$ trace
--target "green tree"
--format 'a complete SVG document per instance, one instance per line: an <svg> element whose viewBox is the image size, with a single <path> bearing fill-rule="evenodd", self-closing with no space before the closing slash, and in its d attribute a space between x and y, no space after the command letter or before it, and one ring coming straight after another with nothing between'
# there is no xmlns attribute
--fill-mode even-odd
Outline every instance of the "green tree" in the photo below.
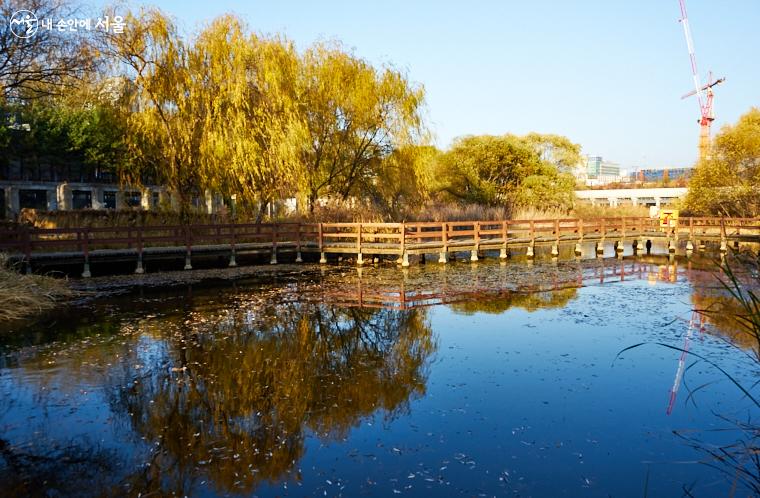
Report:
<svg viewBox="0 0 760 498"><path fill-rule="evenodd" d="M125 116L107 81L84 81L81 87L64 96L41 96L23 103L15 103L6 107L6 112L14 116L14 121L27 126L6 127L2 134L6 139L0 139L0 162L22 158L31 167L44 163L52 164L54 168L64 164L74 164L101 171L116 173L129 164L125 138Z"/></svg>
<svg viewBox="0 0 760 498"><path fill-rule="evenodd" d="M515 135L487 136L470 136L458 139L450 150L442 155L438 163L438 173L443 184L443 190L453 199L468 203L477 203L491 205L512 205L514 201L514 194L524 178L537 168L540 159L533 148Z"/></svg>
<svg viewBox="0 0 760 498"><path fill-rule="evenodd" d="M561 171L577 163L579 159L579 147L560 136L531 134L523 138L514 135L494 136L469 136L457 140L449 151L441 155L436 171L442 182L441 190L450 198L466 203L475 203L506 206L510 208L523 207L556 208L567 209L572 206L574 181L571 174Z"/></svg>
<svg viewBox="0 0 760 498"><path fill-rule="evenodd" d="M547 162L556 166L561 172L570 173L583 159L581 152L581 146L572 142L566 137L554 134L541 134L533 132L525 136L524 140L534 148L538 153L543 161Z"/></svg>
<svg viewBox="0 0 760 498"><path fill-rule="evenodd" d="M760 109L752 108L737 121L736 125L727 125L715 136L708 156L697 164L690 182L687 196L684 202L684 209L693 214L707 214L727 216L760 216Z"/></svg>

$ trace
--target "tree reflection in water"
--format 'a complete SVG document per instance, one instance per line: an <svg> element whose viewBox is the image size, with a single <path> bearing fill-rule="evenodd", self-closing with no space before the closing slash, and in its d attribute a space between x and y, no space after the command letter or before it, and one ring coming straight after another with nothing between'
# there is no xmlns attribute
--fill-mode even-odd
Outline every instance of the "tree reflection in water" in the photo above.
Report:
<svg viewBox="0 0 760 498"><path fill-rule="evenodd" d="M338 309L318 304L290 303L265 306L254 312L240 309L216 318L200 313L149 322L150 333L164 339L146 353L155 369L135 368L146 357L126 359L127 376L136 380L125 389L123 378L114 378L110 390L113 410L127 416L137 437L154 442L149 463L129 478L126 487L144 492L186 494L200 477L213 481L219 492L251 492L259 482L299 478L296 466L304 451L304 437L310 433L326 439L341 439L365 417L380 411L390 418L408 409L409 400L424 395L428 361L436 348L425 310Z"/></svg>
<svg viewBox="0 0 760 498"><path fill-rule="evenodd" d="M430 323L429 304L444 304L456 313L501 313L515 306L530 311L563 307L582 294L577 288L590 285L614 288L619 282L637 279L649 281L639 289L688 281L697 308L720 306L707 332L716 329L742 344L730 318L732 301L716 287L711 272L693 268L697 262L651 258L527 265L471 264L420 267L409 270L373 268L319 272L307 278L247 283L231 289L207 289L183 296L175 289L110 308L105 305L74 319L58 318L51 337L40 337L25 351L21 333L0 357L0 476L1 496L27 496L53 489L65 494L114 495L150 494L154 496L266 492L265 484L300 479L299 465L312 436L325 441L342 440L365 419L376 414L393 419L409 410L410 401L425 395L429 364L438 347ZM109 431L105 444L73 435L77 431L88 436ZM21 424L24 415L48 414L35 419ZM90 388L94 396L79 395Z"/></svg>

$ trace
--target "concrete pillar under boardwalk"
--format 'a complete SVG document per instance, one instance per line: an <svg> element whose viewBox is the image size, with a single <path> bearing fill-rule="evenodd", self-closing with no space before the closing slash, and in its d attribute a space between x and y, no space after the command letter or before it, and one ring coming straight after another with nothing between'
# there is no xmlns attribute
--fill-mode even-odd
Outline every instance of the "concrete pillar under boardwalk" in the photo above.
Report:
<svg viewBox="0 0 760 498"><path fill-rule="evenodd" d="M500 249L500 253L499 257L502 261L503 260L507 259L508 255L507 256L507 251L506 247L504 247Z"/></svg>
<svg viewBox="0 0 760 498"><path fill-rule="evenodd" d="M527 248L526 256L529 258L533 258L534 256L534 247L532 242Z"/></svg>
<svg viewBox="0 0 760 498"><path fill-rule="evenodd" d="M401 263L402 267L409 267L410 264L409 263L408 253L406 252L404 252L401 259L402 259Z"/></svg>
<svg viewBox="0 0 760 498"><path fill-rule="evenodd" d="M271 256L270 263L272 265L274 265L278 263L277 258L277 252L276 248L273 248Z"/></svg>
<svg viewBox="0 0 760 498"><path fill-rule="evenodd" d="M558 246L557 244L553 244L551 250L551 254L553 257L557 257L559 255Z"/></svg>
<svg viewBox="0 0 760 498"><path fill-rule="evenodd" d="M688 240L686 244L686 250L688 251L692 251L694 250L694 246L691 240Z"/></svg>
<svg viewBox="0 0 760 498"><path fill-rule="evenodd" d="M301 250L299 249L298 248L296 255L295 263L301 263L303 262Z"/></svg>
<svg viewBox="0 0 760 498"><path fill-rule="evenodd" d="M236 253L234 249L232 249L228 265L230 267L235 267L237 266L236 259Z"/></svg>
<svg viewBox="0 0 760 498"><path fill-rule="evenodd" d="M320 258L319 263L322 264L326 264L327 262L325 251L320 253Z"/></svg>
<svg viewBox="0 0 760 498"><path fill-rule="evenodd" d="M81 275L82 278L87 278L91 277L90 267L89 260L89 255L86 249L85 248L84 260L83 271Z"/></svg>
<svg viewBox="0 0 760 498"><path fill-rule="evenodd" d="M136 268L134 273L137 274L143 274L144 272L143 262L143 258L141 253L139 253Z"/></svg>
<svg viewBox="0 0 760 498"><path fill-rule="evenodd" d="M597 256L603 256L604 252L604 241L602 240L603 241L599 241L596 243L596 247L595 249Z"/></svg>
<svg viewBox="0 0 760 498"><path fill-rule="evenodd" d="M443 251L439 253L439 257L438 262L444 264L446 264L448 261L448 256L447 252Z"/></svg>
<svg viewBox="0 0 760 498"><path fill-rule="evenodd" d="M574 252L576 256L582 256L582 246L581 242L577 242L575 245Z"/></svg>
<svg viewBox="0 0 760 498"><path fill-rule="evenodd" d="M364 264L363 255L360 251L357 255L357 257L356 264L360 266Z"/></svg>
<svg viewBox="0 0 760 498"><path fill-rule="evenodd" d="M675 253L676 251L676 243L674 239L670 239L668 243L668 252L671 253Z"/></svg>
<svg viewBox="0 0 760 498"><path fill-rule="evenodd" d="M477 260L478 262L478 251L475 249L474 248L471 252L470 261L476 262Z"/></svg>

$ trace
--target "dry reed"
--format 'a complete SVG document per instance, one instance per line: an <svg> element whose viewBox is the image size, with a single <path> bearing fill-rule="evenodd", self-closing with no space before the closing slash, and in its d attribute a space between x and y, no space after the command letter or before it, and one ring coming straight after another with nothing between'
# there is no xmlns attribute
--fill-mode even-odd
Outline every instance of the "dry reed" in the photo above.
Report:
<svg viewBox="0 0 760 498"><path fill-rule="evenodd" d="M64 280L47 276L35 275L22 275L15 268L8 265L8 258L0 253L0 323L10 322L26 318L51 310L63 300L73 297L76 293L70 289Z"/></svg>

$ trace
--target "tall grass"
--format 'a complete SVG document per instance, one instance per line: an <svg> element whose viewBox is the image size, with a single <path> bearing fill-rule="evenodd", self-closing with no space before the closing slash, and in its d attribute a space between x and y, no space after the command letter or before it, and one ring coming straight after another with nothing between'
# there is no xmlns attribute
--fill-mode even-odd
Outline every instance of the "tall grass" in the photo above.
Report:
<svg viewBox="0 0 760 498"><path fill-rule="evenodd" d="M587 204L577 204L573 211L573 217L586 219L590 218L611 217L649 217L649 208L645 206L634 206L630 205L613 207L611 206L594 206Z"/></svg>
<svg viewBox="0 0 760 498"><path fill-rule="evenodd" d="M73 297L76 293L70 289L65 281L47 276L35 275L21 275L16 268L9 266L6 255L0 254L0 323L9 322L26 318L51 310L63 300Z"/></svg>
<svg viewBox="0 0 760 498"><path fill-rule="evenodd" d="M378 209L370 203L344 203L332 202L315 207L313 211L285 214L279 209L262 221L271 222L297 221L308 222L386 222L411 221L488 221L514 219L520 220L611 217L638 217L649 216L648 207L622 206L618 207L579 205L572 211L558 210L545 210L538 208L523 208L515 210L508 206L491 206L476 204L435 203L394 215ZM24 209L18 219L22 223L40 228L109 227L124 226L166 226L182 224L179 213L171 210L148 210L134 209L112 210L96 210L40 211ZM210 215L197 209L189 214L191 224L212 224L233 222L230 211L223 209L219 212ZM238 223L253 223L257 218L257 212L239 209L235 218Z"/></svg>
<svg viewBox="0 0 760 498"><path fill-rule="evenodd" d="M92 210L42 211L24 209L19 216L19 222L39 228L111 227L120 226L157 226L177 225L181 224L179 212L164 210L144 210L134 209L112 210ZM193 224L229 223L230 217L226 212L211 215L199 212L194 212L189 215Z"/></svg>
<svg viewBox="0 0 760 498"><path fill-rule="evenodd" d="M760 371L760 264L757 259L749 255L736 252L732 254L731 259L726 259L719 265L723 276L718 277L722 287L727 291L739 306L740 311L734 313L735 320L751 339L756 362ZM701 312L709 316L721 311L705 310ZM740 268L738 273L734 267Z"/></svg>

